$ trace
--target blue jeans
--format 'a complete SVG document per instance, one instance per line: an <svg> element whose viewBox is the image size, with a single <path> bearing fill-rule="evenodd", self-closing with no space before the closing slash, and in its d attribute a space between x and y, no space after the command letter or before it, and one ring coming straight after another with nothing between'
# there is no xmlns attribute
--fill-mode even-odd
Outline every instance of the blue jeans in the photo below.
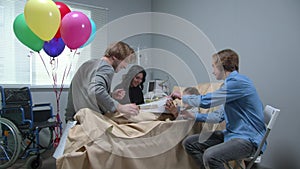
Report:
<svg viewBox="0 0 300 169"><path fill-rule="evenodd" d="M214 131L209 138L205 141L200 143L199 140L199 134L189 136L183 141L183 145L186 151L196 162L200 167L200 169L206 169L204 168L215 169L225 169L224 164L226 162L234 160L238 160L249 157L255 152L256 148L251 142L243 139L237 139L239 138L234 139L224 142L224 134L220 131Z"/></svg>

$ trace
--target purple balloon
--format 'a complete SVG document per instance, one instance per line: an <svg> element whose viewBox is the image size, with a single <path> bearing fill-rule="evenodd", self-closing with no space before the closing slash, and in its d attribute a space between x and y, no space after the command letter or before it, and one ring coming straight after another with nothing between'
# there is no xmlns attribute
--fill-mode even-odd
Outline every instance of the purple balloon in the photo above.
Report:
<svg viewBox="0 0 300 169"><path fill-rule="evenodd" d="M44 42L44 44L43 48L46 53L51 57L56 57L62 53L65 47L65 43L63 42L62 38L54 38L52 39L48 42Z"/></svg>

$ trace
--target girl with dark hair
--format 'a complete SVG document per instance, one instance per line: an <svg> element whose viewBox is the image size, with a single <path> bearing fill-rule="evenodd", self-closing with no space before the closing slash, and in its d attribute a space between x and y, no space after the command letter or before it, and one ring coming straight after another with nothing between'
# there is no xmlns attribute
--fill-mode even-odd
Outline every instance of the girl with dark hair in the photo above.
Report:
<svg viewBox="0 0 300 169"><path fill-rule="evenodd" d="M118 89L122 89L125 91L125 95L122 100L118 100L120 104L134 103L137 105L142 104L144 103L144 99L143 90L144 86L143 85L145 81L146 76L146 72L141 66L137 65L133 65L128 71L128 73L123 76L122 82L115 87L114 91L116 91Z"/></svg>

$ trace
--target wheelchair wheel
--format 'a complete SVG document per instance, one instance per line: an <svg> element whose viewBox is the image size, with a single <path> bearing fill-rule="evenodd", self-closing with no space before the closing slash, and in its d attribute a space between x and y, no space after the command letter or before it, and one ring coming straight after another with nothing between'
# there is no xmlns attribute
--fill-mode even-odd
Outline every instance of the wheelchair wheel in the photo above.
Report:
<svg viewBox="0 0 300 169"><path fill-rule="evenodd" d="M39 134L40 138L39 141L40 139L40 146L42 147L41 149L41 153L46 152L44 151L51 149L53 145L54 136L53 132L54 134L54 128L50 127L49 128L45 128L41 130Z"/></svg>
<svg viewBox="0 0 300 169"><path fill-rule="evenodd" d="M40 154L45 152L47 150L51 148L53 144L53 135L54 129L50 127L46 128L44 128L39 131L39 143L37 143L35 138L31 136L29 140L29 138L25 136L22 141L21 144L23 150L36 150L31 152L36 153L37 153L37 149L38 147L39 151ZM34 140L34 143L32 143L32 140ZM35 147L37 148L34 148Z"/></svg>
<svg viewBox="0 0 300 169"><path fill-rule="evenodd" d="M27 161L26 162L26 168L29 169L41 169L42 167L42 160L40 156L39 155L35 155L30 157L29 157Z"/></svg>
<svg viewBox="0 0 300 169"><path fill-rule="evenodd" d="M0 168L7 168L15 163L15 162L18 158L21 150L21 135L14 123L9 120L4 118L0 118Z"/></svg>

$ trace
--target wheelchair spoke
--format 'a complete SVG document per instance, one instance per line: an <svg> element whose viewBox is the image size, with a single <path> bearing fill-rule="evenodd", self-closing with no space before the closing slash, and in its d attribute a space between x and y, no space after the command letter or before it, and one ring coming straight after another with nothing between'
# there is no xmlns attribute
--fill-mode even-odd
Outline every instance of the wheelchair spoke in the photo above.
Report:
<svg viewBox="0 0 300 169"><path fill-rule="evenodd" d="M15 125L10 121L6 119L2 118L0 118L0 168L6 168L10 166L16 161L18 157L20 152L19 147L20 149L20 143L21 139L20 138L20 134Z"/></svg>

